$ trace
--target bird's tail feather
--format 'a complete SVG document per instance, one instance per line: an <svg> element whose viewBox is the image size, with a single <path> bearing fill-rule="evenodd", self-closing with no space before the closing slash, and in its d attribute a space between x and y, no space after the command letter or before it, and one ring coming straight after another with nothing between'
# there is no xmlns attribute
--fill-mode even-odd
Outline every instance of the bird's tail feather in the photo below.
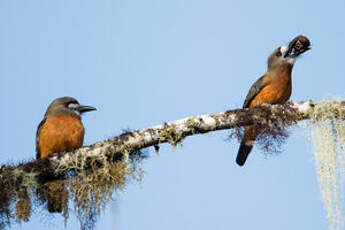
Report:
<svg viewBox="0 0 345 230"><path fill-rule="evenodd" d="M239 166L243 166L244 165L249 154L253 147L254 141L253 142L253 143L246 141L242 140L239 150L237 155L236 162Z"/></svg>

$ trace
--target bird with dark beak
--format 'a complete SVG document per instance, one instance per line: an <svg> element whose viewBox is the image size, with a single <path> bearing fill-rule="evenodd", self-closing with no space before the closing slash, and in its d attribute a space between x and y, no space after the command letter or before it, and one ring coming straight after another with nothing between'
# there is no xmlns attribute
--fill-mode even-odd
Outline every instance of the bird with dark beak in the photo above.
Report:
<svg viewBox="0 0 345 230"><path fill-rule="evenodd" d="M291 75L293 66L297 58L303 53L310 49L310 42L307 37L300 35L292 40L288 45L279 47L272 52L268 58L268 67L267 72L252 85L246 97L243 108L250 108L261 105L265 103L272 104L283 104L288 101L291 95L292 89ZM243 166L254 144L256 138L259 134L259 128L253 125L249 126L246 126L243 138L240 145L236 160L238 165Z"/></svg>
<svg viewBox="0 0 345 230"><path fill-rule="evenodd" d="M84 135L84 127L81 121L81 114L91 111L96 110L96 108L89 106L80 105L78 101L71 97L62 97L54 100L48 107L44 116L37 129L36 138L36 158L39 159L48 157L55 153L69 151L79 148L83 145ZM48 212L61 212L67 201L66 195L67 191L62 180L48 184L47 201L48 199Z"/></svg>

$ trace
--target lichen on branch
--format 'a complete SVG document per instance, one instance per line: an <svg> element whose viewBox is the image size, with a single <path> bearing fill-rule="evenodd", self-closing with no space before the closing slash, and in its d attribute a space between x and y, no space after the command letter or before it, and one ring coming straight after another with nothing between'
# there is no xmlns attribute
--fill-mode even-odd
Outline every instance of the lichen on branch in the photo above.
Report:
<svg viewBox="0 0 345 230"><path fill-rule="evenodd" d="M140 150L153 146L157 151L159 145L166 143L173 145L181 144L186 137L221 130L230 129L253 124L268 127L279 127L280 123L286 127L294 124L300 120L309 119L315 106L320 103L307 102L291 103L283 105L268 105L247 109L236 109L218 113L193 116L149 128L124 133L116 137L84 147L71 152L57 153L50 157L16 165L3 165L0 169L0 216L0 229L9 225L12 220L21 221L28 221L30 217L30 211L34 206L41 205L46 200L36 191L44 188L45 184L64 180L67 187L68 197L73 203L83 228L92 228L94 221L100 210L112 196L114 191L123 189L131 177L141 178L141 169L136 164L143 156ZM66 218L69 215L65 213Z"/></svg>
<svg viewBox="0 0 345 230"><path fill-rule="evenodd" d="M344 119L345 115L344 104L341 100L335 100L330 103L324 103L316 105L311 116L312 124L311 133L312 141L314 148L314 157L321 194L327 214L327 218L329 221L329 229L343 229L345 221L343 203L344 199L345 159L345 123Z"/></svg>

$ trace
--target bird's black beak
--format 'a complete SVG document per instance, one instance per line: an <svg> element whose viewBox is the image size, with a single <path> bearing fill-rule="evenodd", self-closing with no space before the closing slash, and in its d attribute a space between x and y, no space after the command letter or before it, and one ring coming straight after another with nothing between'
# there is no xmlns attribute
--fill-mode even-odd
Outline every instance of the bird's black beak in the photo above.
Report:
<svg viewBox="0 0 345 230"><path fill-rule="evenodd" d="M299 36L298 36L291 41L288 46L288 50L285 55L285 57L289 56L295 58L299 56L301 54L311 49L310 44L310 42L306 36L301 35Z"/></svg>
<svg viewBox="0 0 345 230"><path fill-rule="evenodd" d="M290 42L288 46L288 50L285 55L285 57L289 56L293 57L295 56L294 47L298 39L297 37L295 38Z"/></svg>
<svg viewBox="0 0 345 230"><path fill-rule="evenodd" d="M96 108L91 106L89 106L79 105L79 106L77 110L81 113L92 111L96 110Z"/></svg>

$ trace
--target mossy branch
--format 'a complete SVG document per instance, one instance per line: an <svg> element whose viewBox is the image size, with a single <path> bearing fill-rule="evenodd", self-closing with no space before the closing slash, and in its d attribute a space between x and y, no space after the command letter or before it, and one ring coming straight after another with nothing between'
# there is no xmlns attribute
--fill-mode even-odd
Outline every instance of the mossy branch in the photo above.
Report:
<svg viewBox="0 0 345 230"><path fill-rule="evenodd" d="M46 183L67 178L73 173L78 176L70 185L71 191L78 190L80 184L88 185L81 181L77 186L73 187L73 183L78 182L78 177L83 178L81 175L85 174L85 177L94 177L94 184L95 189L102 186L106 190L102 191L95 190L94 194L102 193L99 199L97 197L96 202L104 196L109 197L112 193L108 191L121 187L124 179L124 175L128 175L130 171L125 164L119 165L112 165L117 162L129 162L132 156L136 154L138 150L152 146L157 150L159 145L163 143L168 143L175 145L182 143L183 139L189 136L255 124L271 126L271 125L284 123L284 126L292 125L301 120L315 118L314 110L318 108L328 108L332 110L332 105L335 101L321 102L305 101L307 102L289 103L282 105L265 105L249 109L238 109L217 113L194 116L186 118L145 129L125 133L111 139L78 149L72 152L58 153L53 154L51 157L13 166L3 165L0 169L0 192L2 195L0 199L0 219L6 214L5 219L12 218L8 209L11 207L10 203L20 200L30 203L27 199L30 189L39 189ZM85 209L91 208L87 205L88 199L78 197L77 204ZM93 168L105 168L99 172L94 171L91 175ZM339 103L345 112L345 102L338 102ZM82 194L86 197L95 197L88 194ZM104 179L103 185L98 183ZM345 113L336 112L341 116ZM27 215L22 214L25 220ZM329 103L329 107L323 106ZM0 230L2 224L6 224L0 222ZM333 115L331 119L337 117ZM83 189L87 191L90 189Z"/></svg>
<svg viewBox="0 0 345 230"><path fill-rule="evenodd" d="M290 116L297 116L297 120L309 119L315 106L321 103L328 103L326 102L319 102L305 101L307 102L291 103L284 105L264 105L259 107L248 109L237 109L224 112L194 116L186 118L145 129L125 133L118 136L89 146L83 147L71 152L55 153L52 157L12 166L3 165L0 170L0 182L5 175L11 171L15 171L25 173L29 173L31 183L35 178L37 184L40 184L63 178L66 173L71 170L78 170L94 158L105 157L111 161L121 160L125 156L136 150L157 145L168 142L175 145L188 136L221 130L230 129L255 123L270 123L270 121L283 121ZM17 179L24 180L20 175L16 175Z"/></svg>

